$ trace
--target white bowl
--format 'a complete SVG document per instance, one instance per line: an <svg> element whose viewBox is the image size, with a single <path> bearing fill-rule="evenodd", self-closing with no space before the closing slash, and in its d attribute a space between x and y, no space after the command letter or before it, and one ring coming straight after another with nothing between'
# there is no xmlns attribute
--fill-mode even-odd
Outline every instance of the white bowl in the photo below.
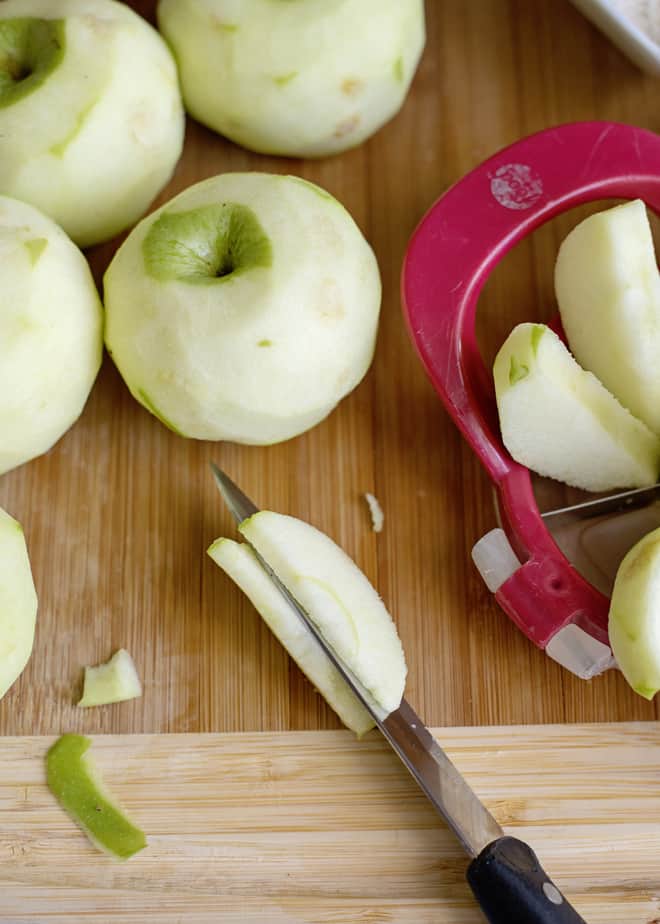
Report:
<svg viewBox="0 0 660 924"><path fill-rule="evenodd" d="M660 0L628 0L628 6L637 6L642 12L646 6L651 9L655 24L655 39L639 26L636 19L625 11L625 5L611 0L572 0L575 6L634 62L646 72L655 76L660 76L660 39L657 32L660 27Z"/></svg>

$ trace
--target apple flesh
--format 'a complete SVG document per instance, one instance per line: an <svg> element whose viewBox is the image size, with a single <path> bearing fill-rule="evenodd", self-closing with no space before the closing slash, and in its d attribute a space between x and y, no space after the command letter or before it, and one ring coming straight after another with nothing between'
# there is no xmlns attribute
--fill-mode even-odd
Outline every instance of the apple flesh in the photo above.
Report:
<svg viewBox="0 0 660 924"><path fill-rule="evenodd" d="M621 670L629 683L636 692L648 699L652 699L660 688L660 529L656 529L638 542L627 554L619 567L612 594L609 615L609 638L613 653Z"/></svg>
<svg viewBox="0 0 660 924"><path fill-rule="evenodd" d="M47 451L75 421L82 411L97 374L102 358L102 308L88 264L81 253L58 226L30 205L0 196L0 258L2 262L0 283L0 474L5 472Z"/></svg>
<svg viewBox="0 0 660 924"><path fill-rule="evenodd" d="M319 628L327 641L384 710L390 713L400 705L405 685L406 667L403 650L394 624L381 599L364 574L339 546L326 535L307 523L296 518L268 511L261 511L240 524L239 531L247 541L262 557ZM292 610L292 618L299 619Z"/></svg>
<svg viewBox="0 0 660 924"><path fill-rule="evenodd" d="M407 671L403 649L394 624L381 599L362 571L328 536L300 519L263 510L240 524L239 530L250 545L219 539L209 549L210 556L246 593L276 636L345 724L361 736L374 722L351 692L307 629L259 564L252 549L257 551L318 627L335 652L388 714L397 709L403 696Z"/></svg>
<svg viewBox="0 0 660 924"><path fill-rule="evenodd" d="M660 433L660 280L650 227L643 202L636 200L593 215L582 222L567 236L560 249L555 270L555 287L563 325L572 353L583 367L594 373L628 410L656 433Z"/></svg>
<svg viewBox="0 0 660 924"><path fill-rule="evenodd" d="M360 737L374 726L372 718L351 692L295 612L266 574L248 545L220 537L209 549L208 553L213 560L241 589L248 597L275 636L345 725Z"/></svg>
<svg viewBox="0 0 660 924"><path fill-rule="evenodd" d="M517 326L509 336L497 355L494 366L494 380L503 442L515 460L538 473L589 491L648 486L656 482L660 468L660 441L643 423L632 416L603 386L595 376L581 368L555 333L542 324L525 323Z"/></svg>
<svg viewBox="0 0 660 924"><path fill-rule="evenodd" d="M124 3L104 0L4 0L0 5L0 193L32 203L54 219L82 247L111 238L136 221L168 180L181 153L184 131L184 116L173 56L157 32Z"/></svg>
<svg viewBox="0 0 660 924"><path fill-rule="evenodd" d="M370 365L375 345L381 294L379 271L373 252L347 211L323 189L294 177L254 173L221 175L193 186L144 220L131 233L114 258L105 276L106 345L134 397L175 432L192 438L268 444L292 437L317 424L359 383Z"/></svg>
<svg viewBox="0 0 660 924"><path fill-rule="evenodd" d="M307 157L331 155L361 143L397 113L404 101L425 43L424 0L306 0L300 3L263 0L159 0L158 25L177 55L186 107L196 119L247 148L270 154Z"/></svg>
<svg viewBox="0 0 660 924"><path fill-rule="evenodd" d="M129 653L124 649L119 649L108 662L94 667L85 667L83 696L77 705L81 707L90 707L115 703L137 698L142 695L142 686L134 663Z"/></svg>
<svg viewBox="0 0 660 924"><path fill-rule="evenodd" d="M37 597L33 581L27 549L22 529L19 523L0 508L0 697L1 699L23 671L32 652L37 612Z"/></svg>

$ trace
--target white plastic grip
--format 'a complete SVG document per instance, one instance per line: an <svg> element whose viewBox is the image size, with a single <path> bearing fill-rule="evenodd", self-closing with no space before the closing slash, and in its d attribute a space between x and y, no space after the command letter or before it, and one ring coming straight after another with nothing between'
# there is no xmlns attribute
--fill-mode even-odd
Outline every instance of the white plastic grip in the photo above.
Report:
<svg viewBox="0 0 660 924"><path fill-rule="evenodd" d="M587 680L615 666L616 662L609 647L591 636L577 625L569 624L556 633L547 645L545 651L547 655L580 678ZM482 537L472 549L472 558L488 589L494 594L521 567L521 563L513 550L505 533L501 528L495 528Z"/></svg>

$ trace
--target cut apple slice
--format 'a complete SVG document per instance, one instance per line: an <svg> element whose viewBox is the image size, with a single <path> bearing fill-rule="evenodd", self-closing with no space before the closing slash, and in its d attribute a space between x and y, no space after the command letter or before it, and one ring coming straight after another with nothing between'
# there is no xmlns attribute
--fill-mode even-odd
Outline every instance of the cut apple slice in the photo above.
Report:
<svg viewBox="0 0 660 924"><path fill-rule="evenodd" d="M351 692L295 612L264 571L249 545L220 537L208 550L209 555L246 594L273 633L346 726L361 736L374 726L373 720Z"/></svg>
<svg viewBox="0 0 660 924"><path fill-rule="evenodd" d="M385 711L392 712L400 705L405 685L406 667L402 646L392 619L379 596L366 577L344 551L326 535L305 522L292 517L268 511L261 511L239 525L239 531L266 561L319 628L327 641Z"/></svg>
<svg viewBox="0 0 660 924"><path fill-rule="evenodd" d="M494 366L495 388L503 441L514 459L536 472L589 491L596 491L647 486L656 482L660 468L660 441L645 425L630 414L604 387L595 376L581 368L555 333L543 324L526 323L516 326L497 355Z"/></svg>
<svg viewBox="0 0 660 924"><path fill-rule="evenodd" d="M619 567L612 594L609 616L609 638L613 653L622 672L635 691L648 699L652 699L660 688L660 529L656 529L638 542L627 554Z"/></svg>
<svg viewBox="0 0 660 924"><path fill-rule="evenodd" d="M268 564L322 632L324 638L387 714L398 708L402 699L407 671L402 646L392 619L374 588L352 560L327 536L304 521L268 511L261 511L241 524L238 529ZM349 727L361 735L373 724L302 623L296 612L279 593L248 548L220 538L209 548L209 554L248 595L268 624L312 682Z"/></svg>
<svg viewBox="0 0 660 924"><path fill-rule="evenodd" d="M582 366L595 374L626 408L656 433L660 433L660 282L651 232L643 201L636 200L591 216L579 224L565 239L559 251L555 271L555 288L563 325L571 351Z"/></svg>
<svg viewBox="0 0 660 924"><path fill-rule="evenodd" d="M142 696L142 689L139 677L134 663L129 653L124 649L119 649L108 662L95 667L89 666L85 668L83 697L77 705L81 707L90 707L115 703L136 698Z"/></svg>

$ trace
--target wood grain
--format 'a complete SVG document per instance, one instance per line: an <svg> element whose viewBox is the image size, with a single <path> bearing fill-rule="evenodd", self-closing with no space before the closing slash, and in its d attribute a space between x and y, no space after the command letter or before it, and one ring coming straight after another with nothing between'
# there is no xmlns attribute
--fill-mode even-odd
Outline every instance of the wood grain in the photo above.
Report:
<svg viewBox="0 0 660 924"><path fill-rule="evenodd" d="M349 732L98 737L90 752L105 781L148 835L149 847L125 864L116 863L94 849L55 802L44 784L44 757L50 738L8 738L3 741L3 772L0 778L0 916L3 922L87 921L156 922L271 924L477 924L482 921L463 878L468 861L390 749L375 732L359 743ZM453 759L508 832L532 843L547 870L590 924L656 924L660 914L660 729L655 722L617 725L435 730Z"/></svg>
<svg viewBox="0 0 660 924"><path fill-rule="evenodd" d="M406 243L419 218L443 190L489 154L527 133L564 121L597 118L622 120L659 130L658 83L644 77L564 0L428 0L428 47L410 97L400 115L365 145L342 156L315 162L268 158L246 152L190 121L184 156L160 203L196 180L224 171L253 169L297 173L326 187L348 207L377 251L384 283L382 321L375 364L363 383L323 424L296 440L264 449L186 441L172 435L136 404L107 360L81 420L48 455L0 479L0 503L24 523L41 602L34 656L22 678L0 704L0 733L31 734L76 730L92 732L182 732L334 728L337 721L290 662L247 603L204 554L214 537L235 532L208 475L211 458L227 469L260 505L305 518L333 536L359 563L379 589L398 623L410 666L408 696L430 723L442 725L630 720L656 717L656 708L634 695L615 672L584 684L533 648L498 609L471 566L469 548L495 524L491 494L485 475L443 411L410 346L400 312L398 279ZM549 224L514 250L490 279L480 303L480 337L488 356L517 320L547 317L553 312L551 278L557 243L576 218L569 214ZM145 696L137 702L83 712L74 708L84 664L102 661L121 645L131 650L145 683ZM386 515L384 533L374 535L361 494L367 490L378 496ZM99 280L116 247L116 241L89 254ZM151 17L155 4L146 0L131 5Z"/></svg>

